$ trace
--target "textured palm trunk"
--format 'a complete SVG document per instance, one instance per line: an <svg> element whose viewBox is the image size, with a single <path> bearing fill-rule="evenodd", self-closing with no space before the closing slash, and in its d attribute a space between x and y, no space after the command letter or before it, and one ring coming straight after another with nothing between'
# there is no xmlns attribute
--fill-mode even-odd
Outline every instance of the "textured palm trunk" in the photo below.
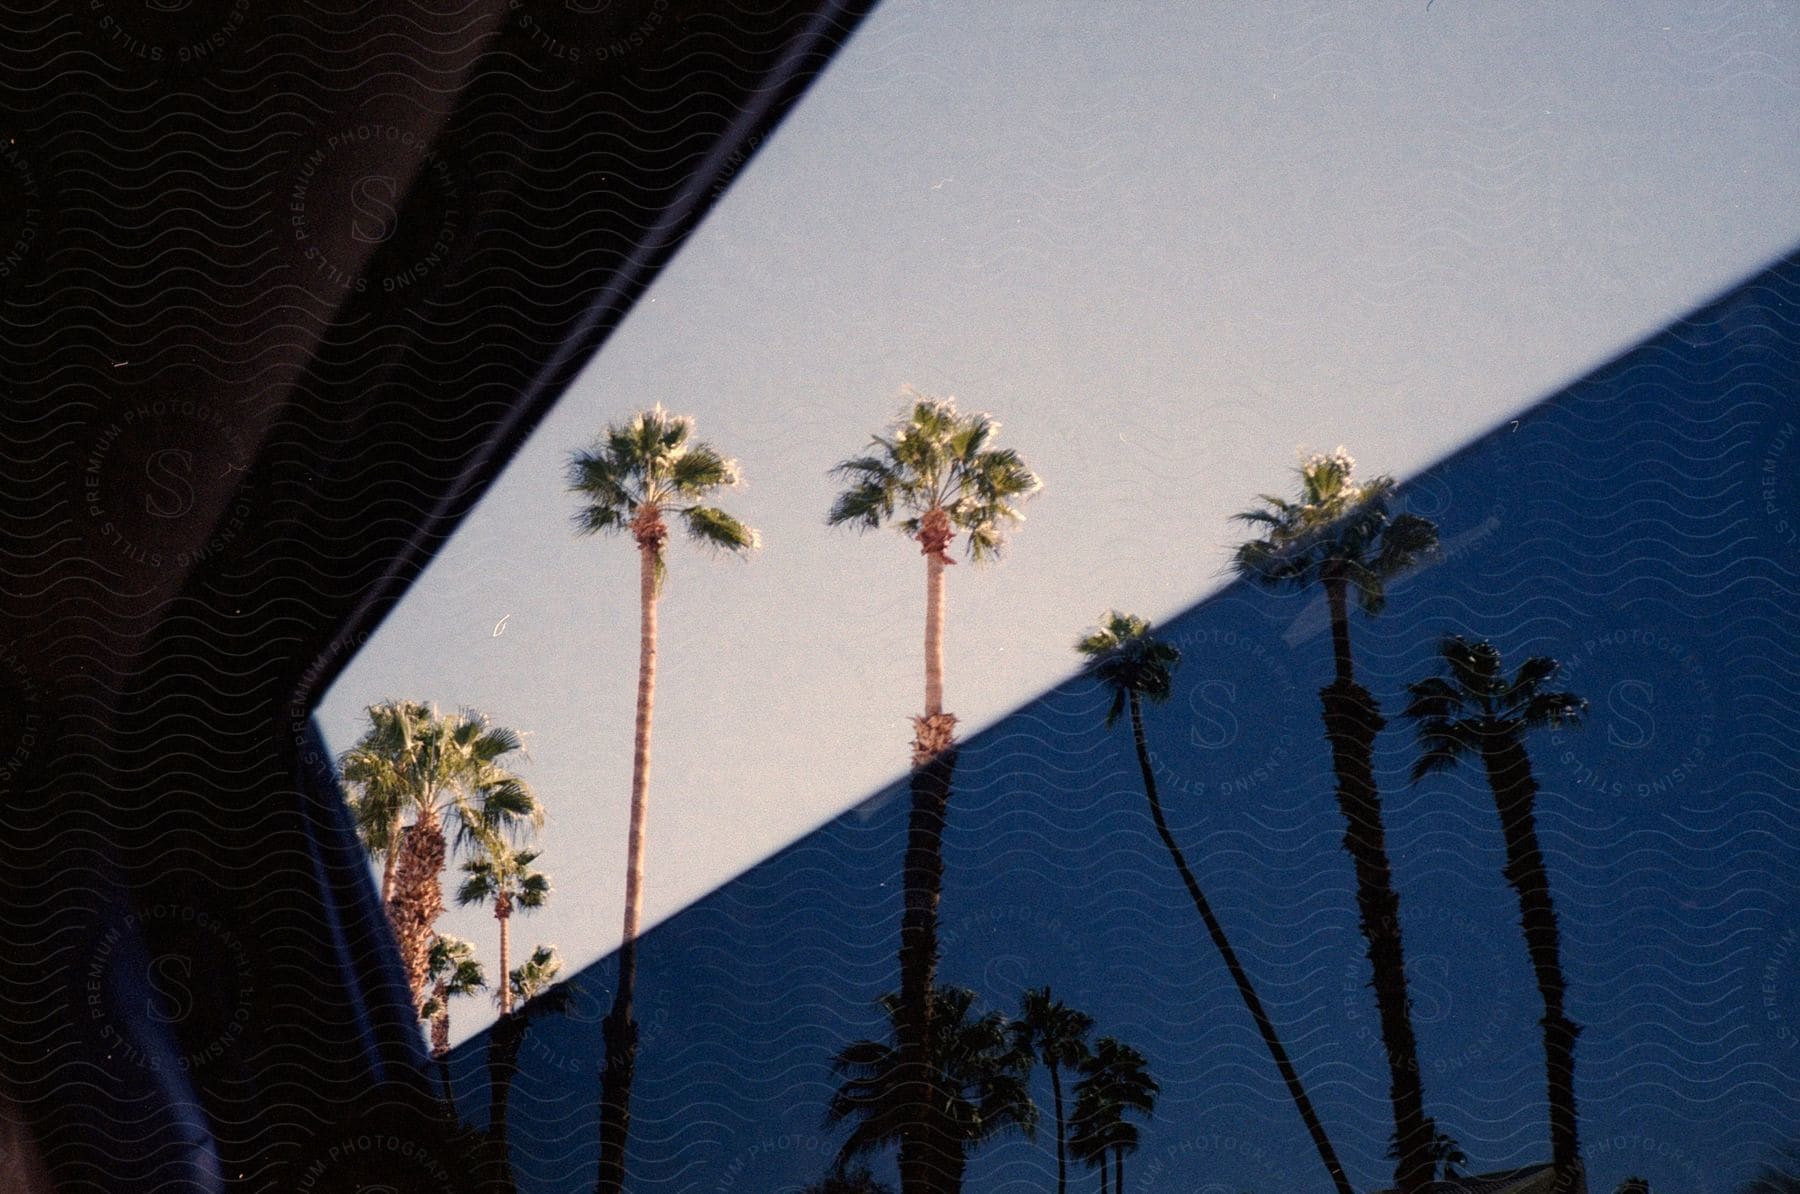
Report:
<svg viewBox="0 0 1800 1194"><path fill-rule="evenodd" d="M401 816L397 813L389 819L386 840L388 844L385 853L383 875L380 896L383 909L388 908L396 872L399 850L400 822Z"/></svg>
<svg viewBox="0 0 1800 1194"><path fill-rule="evenodd" d="M653 507L644 506L632 525L640 550L640 649L625 901L618 985L611 1010L602 1025L605 1056L601 1084L600 1153L597 1194L621 1194L625 1177L625 1149L629 1131L630 1099L639 1034L633 1016L636 975L636 943L641 915L657 645L657 565L666 530Z"/></svg>
<svg viewBox="0 0 1800 1194"><path fill-rule="evenodd" d="M499 1004L502 1017L512 1012L512 995L510 981L509 928L511 908L511 896L503 891L496 896L494 911L499 930Z"/></svg>
<svg viewBox="0 0 1800 1194"><path fill-rule="evenodd" d="M439 982L435 986L432 993L437 1009L431 1020L430 1039L432 1056L439 1068L445 1108L447 1113L454 1116L454 1099L449 1061L450 1046L449 1042L450 1028L448 1009L448 982Z"/></svg>
<svg viewBox="0 0 1800 1194"><path fill-rule="evenodd" d="M1187 862L1166 821L1149 751L1139 695L1133 692L1128 697L1133 736L1145 790L1157 831L1173 860L1215 946L1221 956L1270 1053L1338 1194L1353 1194L1353 1190L1313 1106L1268 1014Z"/></svg>
<svg viewBox="0 0 1800 1194"><path fill-rule="evenodd" d="M446 861L446 843L436 807L428 800L416 821L404 831L389 912L416 1012L424 1002L430 950L435 922L444 910L440 878Z"/></svg>
<svg viewBox="0 0 1800 1194"><path fill-rule="evenodd" d="M1066 1144L1066 1127L1063 1094L1060 1082L1059 1068L1054 1063L1047 1066L1052 1084L1057 1136L1056 1141L1058 1176L1058 1194L1066 1194L1067 1188Z"/></svg>
<svg viewBox="0 0 1800 1194"><path fill-rule="evenodd" d="M1507 858L1503 875L1517 892L1524 938L1544 1006L1543 1029L1552 1156L1558 1194L1571 1194L1585 1187L1578 1140L1578 1119L1574 1083L1574 1050L1580 1027L1565 1015L1566 982L1560 959L1560 933L1551 895L1548 873L1535 831L1535 803L1538 790L1527 753L1515 736L1484 744L1483 760L1500 818Z"/></svg>
<svg viewBox="0 0 1800 1194"><path fill-rule="evenodd" d="M1337 777L1337 798L1346 826L1343 842L1353 861L1361 931L1366 939L1380 1028L1390 1071L1390 1095L1395 1121L1396 1189L1399 1194L1420 1194L1433 1179L1435 1164L1432 1149L1435 1129L1424 1111L1422 1082L1406 980L1398 897L1394 887L1372 763L1372 744L1384 723L1369 692L1353 682L1339 680L1321 690L1325 726Z"/></svg>
<svg viewBox="0 0 1800 1194"><path fill-rule="evenodd" d="M908 1131L902 1134L898 1160L902 1194L945 1194L960 1188L963 1153L933 1110L940 1102L929 1054L931 996L936 984L938 957L938 913L943 877L942 842L956 758L953 715L943 712L943 630L945 607L944 571L951 529L942 510L927 513L919 538L927 566L925 634L925 715L915 719L907 847L903 867L903 913L899 947L900 1005L896 1021L897 1042L905 1072L905 1101L917 1110Z"/></svg>

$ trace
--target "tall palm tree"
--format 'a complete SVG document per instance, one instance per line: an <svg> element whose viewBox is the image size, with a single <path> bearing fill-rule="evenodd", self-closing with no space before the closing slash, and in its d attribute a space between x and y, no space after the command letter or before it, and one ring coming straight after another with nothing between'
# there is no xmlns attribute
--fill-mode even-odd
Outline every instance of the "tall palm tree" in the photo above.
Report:
<svg viewBox="0 0 1800 1194"><path fill-rule="evenodd" d="M1141 1137L1139 1128L1125 1119L1126 1114L1135 1112L1148 1119L1153 1113L1160 1086L1150 1075L1145 1055L1111 1037L1101 1037L1079 1065L1083 1076L1075 1086L1076 1106L1071 1147L1081 1161L1100 1170L1102 1194L1108 1190L1106 1168L1109 1157L1113 1165L1113 1194L1123 1194L1123 1156L1138 1149Z"/></svg>
<svg viewBox="0 0 1800 1194"><path fill-rule="evenodd" d="M499 967L501 975L510 975L509 922L514 910L530 911L544 906L550 891L549 877L533 867L542 851L517 847L496 834L481 834L476 843L477 856L466 860L462 867L465 877L457 893L457 901L461 906L491 904L499 929ZM510 1013L513 1006L513 994L510 982L501 983L496 995L501 1015Z"/></svg>
<svg viewBox="0 0 1800 1194"><path fill-rule="evenodd" d="M1013 1129L1034 1136L1038 1113L1028 1090L1032 1056L1022 1048L1006 1018L997 1012L973 1014L974 993L965 989L939 987L934 992L927 1051L938 1101L923 1111L934 1121L929 1139L946 1147L923 1158L931 1189L938 1194L959 1194L969 1152L977 1145ZM897 1044L862 1039L847 1046L834 1058L834 1070L844 1079L827 1108L827 1124L854 1123L836 1159L840 1171L855 1159L903 1143L913 1135L921 1112L912 1089L914 1080ZM897 1037L901 1016L899 996L890 993L879 1000Z"/></svg>
<svg viewBox="0 0 1800 1194"><path fill-rule="evenodd" d="M1049 986L1027 990L1021 994L1019 1017L1014 1021L1015 1036L1020 1047L1044 1065L1051 1080L1056 1128L1056 1149L1058 1172L1058 1194L1067 1194L1067 1122L1061 1078L1061 1069L1077 1067L1088 1054L1087 1037L1094 1023L1091 1017L1053 998Z"/></svg>
<svg viewBox="0 0 1800 1194"><path fill-rule="evenodd" d="M509 769L511 756L522 749L519 734L470 709L448 715L417 701L400 701L370 708L371 727L343 758L343 771L354 792L355 814L365 847L384 857L385 902L416 1007L423 1003L436 921L443 911L442 874L450 853L468 849L485 834L510 835L543 819L531 786Z"/></svg>
<svg viewBox="0 0 1800 1194"><path fill-rule="evenodd" d="M1298 501L1262 494L1262 505L1236 517L1262 530L1262 537L1240 545L1233 560L1239 575L1271 589L1302 589L1318 583L1324 589L1330 618L1336 676L1321 692L1325 729L1332 752L1338 804L1347 826L1343 842L1354 863L1361 932L1366 939L1381 1032L1390 1072L1390 1098L1394 1116L1395 1183L1399 1194L1420 1194L1432 1177L1435 1125L1426 1113L1406 979L1399 913L1372 759L1375 736L1385 724L1372 695L1354 680L1347 602L1353 592L1367 615L1381 612L1388 583L1437 549L1437 529L1428 519L1391 511L1395 481L1384 475L1362 483L1354 479L1354 461L1341 449L1302 461Z"/></svg>
<svg viewBox="0 0 1800 1194"><path fill-rule="evenodd" d="M449 935L438 935L433 941L428 954L428 981L431 993L420 1008L421 1019L430 1024L431 1054L440 1067L446 1105L453 1106L449 1064L449 1001L454 998L470 995L486 985L485 973L470 942Z"/></svg>
<svg viewBox="0 0 1800 1194"><path fill-rule="evenodd" d="M636 978L636 944L643 901L644 864L657 655L657 601L665 568L664 552L670 516L679 521L694 542L726 552L745 553L758 544L756 531L707 501L716 492L739 483L738 466L708 444L695 440L693 419L667 413L659 406L605 429L591 447L571 456L567 477L570 490L582 500L574 518L577 535L630 533L639 553L640 638L624 918L620 957L620 978L611 1009L602 1026L606 1057L602 1076L598 1194L618 1194L624 1182L624 1152L629 1130L629 1104L638 1031L632 1015Z"/></svg>
<svg viewBox="0 0 1800 1194"><path fill-rule="evenodd" d="M926 603L924 625L924 710L914 721L910 812L902 880L904 905L898 954L900 1008L897 1039L915 1080L901 1085L920 1110L913 1127L901 1135L899 1164L902 1194L925 1194L933 1188L923 1155L947 1150L948 1143L925 1140L926 1108L934 1102L926 1049L938 960L937 919L942 882L942 839L955 761L954 716L944 710L945 568L954 563L949 553L957 534L964 534L966 555L979 564L999 557L1007 528L1024 518L1017 505L1040 489L1040 482L1014 450L989 446L1000 425L984 414L958 412L953 399L919 395L886 434L872 436L867 454L842 461L832 472L849 484L829 510L828 523L867 530L890 524L919 543L926 565Z"/></svg>
<svg viewBox="0 0 1800 1194"><path fill-rule="evenodd" d="M1143 701L1162 702L1172 693L1173 673L1180 663L1180 650L1153 635L1151 624L1141 617L1108 611L1097 628L1078 641L1077 649L1086 659L1085 670L1113 693L1106 724L1112 726L1128 709L1133 739L1152 818L1215 947L1221 956L1271 1056L1339 1194L1353 1194L1349 1181L1272 1021L1166 821L1150 756L1142 709Z"/></svg>
<svg viewBox="0 0 1800 1194"><path fill-rule="evenodd" d="M1580 1029L1564 1012L1566 983L1560 957L1560 933L1535 822L1538 788L1524 740L1529 731L1580 723L1588 703L1572 693L1548 688L1561 666L1551 657L1529 657L1509 676L1494 645L1451 635L1439 645L1443 672L1414 683L1404 715L1415 723L1421 752L1413 770L1414 781L1471 757L1481 760L1497 810L1507 853L1502 875L1517 893L1524 939L1544 1007L1541 1023L1544 1039L1552 1158L1560 1189L1571 1190L1581 1169L1574 1082L1574 1048Z"/></svg>

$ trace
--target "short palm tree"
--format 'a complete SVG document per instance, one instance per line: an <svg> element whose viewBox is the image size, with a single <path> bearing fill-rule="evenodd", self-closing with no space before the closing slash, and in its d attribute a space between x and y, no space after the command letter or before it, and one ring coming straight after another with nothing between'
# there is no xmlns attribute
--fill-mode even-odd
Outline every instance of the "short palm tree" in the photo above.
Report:
<svg viewBox="0 0 1800 1194"><path fill-rule="evenodd" d="M927 578L924 626L924 709L914 720L910 812L902 880L903 910L898 957L900 992L899 1046L917 1080L902 1085L920 1109L915 1128L902 1134L899 1165L902 1194L926 1194L932 1188L923 1153L945 1151L948 1143L923 1140L924 1111L936 1098L926 1085L931 1073L924 1054L938 959L937 920L942 881L942 839L956 755L954 747L955 717L944 709L945 568L954 563L949 553L957 534L964 534L966 555L979 564L999 557L1007 528L1023 519L1019 504L1040 489L1040 482L1014 450L990 446L1000 425L984 414L959 412L953 399L919 395L886 434L872 436L867 454L840 462L832 472L849 484L831 506L827 522L870 530L888 523L919 543Z"/></svg>
<svg viewBox="0 0 1800 1194"><path fill-rule="evenodd" d="M514 910L530 911L544 906L550 891L549 877L534 867L542 851L516 847L499 835L482 834L476 844L477 855L463 862L464 879L457 893L457 901L461 906L491 904L499 932L499 968L502 975L510 975L509 922ZM496 997L502 1016L510 1013L513 1007L511 983L501 983Z"/></svg>
<svg viewBox="0 0 1800 1194"><path fill-rule="evenodd" d="M1052 997L1050 987L1027 989L1021 996L1020 1014L1014 1022L1015 1036L1020 1047L1044 1065L1051 1080L1056 1131L1056 1149L1058 1176L1058 1194L1067 1194L1067 1129L1061 1071L1078 1067L1088 1054L1087 1038L1095 1023L1090 1017Z"/></svg>
<svg viewBox="0 0 1800 1194"><path fill-rule="evenodd" d="M599 1194L617 1194L623 1187L625 1146L629 1131L629 1105L638 1032L632 1013L636 979L636 944L641 916L657 655L657 601L666 566L664 555L670 517L681 523L691 541L726 552L744 553L757 546L757 532L708 501L714 494L739 483L738 466L710 445L695 439L693 419L667 413L659 406L605 429L590 448L574 453L568 466L568 486L581 502L574 519L577 535L630 533L639 553L640 640L624 917L620 957L620 977L612 1008L602 1027L606 1053L601 1090Z"/></svg>
<svg viewBox="0 0 1800 1194"><path fill-rule="evenodd" d="M1142 706L1144 701L1163 702L1173 690L1173 674L1181 659L1179 649L1155 636L1150 623L1141 617L1109 611L1096 628L1077 642L1077 650L1086 658L1085 670L1113 694L1106 721L1110 728L1128 710L1140 770L1153 821L1215 946L1221 956L1269 1052L1339 1194L1353 1194L1348 1179L1272 1021L1166 821L1150 756Z"/></svg>
<svg viewBox="0 0 1800 1194"><path fill-rule="evenodd" d="M1544 1007L1543 1030L1552 1157L1561 1189L1572 1189L1581 1167L1574 1081L1574 1047L1580 1028L1564 1013L1566 984L1560 956L1560 933L1535 822L1538 788L1524 740L1529 731L1579 723L1587 703L1573 693L1548 688L1561 666L1551 657L1529 657L1509 676L1494 645L1451 635L1440 644L1442 672L1413 684L1405 716L1414 722L1420 747L1413 780L1472 758L1481 761L1497 810L1507 853L1503 876L1517 893L1524 938Z"/></svg>
<svg viewBox="0 0 1800 1194"><path fill-rule="evenodd" d="M1149 1118L1153 1113L1160 1086L1150 1075L1145 1055L1111 1037L1101 1037L1081 1064L1082 1077L1075 1087L1076 1107L1071 1145L1079 1160L1100 1171L1102 1194L1107 1194L1107 1165L1109 1158L1113 1167L1112 1194L1123 1194L1123 1161L1125 1154L1137 1151L1141 1138L1140 1129L1125 1118L1129 1112Z"/></svg>
<svg viewBox="0 0 1800 1194"><path fill-rule="evenodd" d="M1038 1114L1028 1090L1032 1056L1021 1047L1006 1018L998 1013L974 1014L974 993L963 988L936 988L927 1043L933 1086L939 1100L924 1111L933 1121L926 1139L943 1144L944 1152L928 1152L923 1159L931 1190L944 1194L959 1194L970 1149L1014 1129L1033 1136ZM827 1124L852 1123L852 1131L836 1158L840 1171L852 1161L902 1143L914 1133L919 1115L908 1067L896 1044L864 1039L844 1047L832 1062L843 1081L827 1107ZM900 1019L900 999L892 993L879 1000L897 1036Z"/></svg>
<svg viewBox="0 0 1800 1194"><path fill-rule="evenodd" d="M428 981L431 993L421 1007L421 1018L430 1024L431 1053L440 1066L446 1103L453 1100L449 1069L449 1004L451 999L470 995L486 985L485 973L471 942L448 935L439 935L433 941L428 954Z"/></svg>
<svg viewBox="0 0 1800 1194"><path fill-rule="evenodd" d="M384 886L389 889L386 904L416 1007L423 1004L436 921L443 911L442 874L450 853L466 850L484 835L510 836L543 819L531 786L509 769L512 756L522 749L519 734L470 709L449 715L416 701L403 701L370 708L371 727L343 759L343 771L353 790L354 810L365 847L384 857Z"/></svg>
<svg viewBox="0 0 1800 1194"><path fill-rule="evenodd" d="M1354 479L1354 461L1341 449L1302 461L1298 501L1262 494L1262 506L1237 515L1263 535L1238 547L1233 561L1240 576L1271 589L1299 590L1318 584L1325 590L1333 641L1336 678L1321 691L1326 735L1332 751L1338 804L1346 823L1344 844L1354 863L1360 927L1366 940L1381 1031L1390 1073L1390 1096L1394 1117L1395 1184L1399 1194L1419 1194L1433 1178L1435 1126L1426 1114L1416 1039L1408 994L1399 913L1372 759L1375 737L1385 724L1372 695L1354 680L1347 602L1353 592L1366 614L1378 614L1385 605L1387 584L1437 550L1437 529L1428 519L1392 511L1395 481L1384 475L1362 483Z"/></svg>

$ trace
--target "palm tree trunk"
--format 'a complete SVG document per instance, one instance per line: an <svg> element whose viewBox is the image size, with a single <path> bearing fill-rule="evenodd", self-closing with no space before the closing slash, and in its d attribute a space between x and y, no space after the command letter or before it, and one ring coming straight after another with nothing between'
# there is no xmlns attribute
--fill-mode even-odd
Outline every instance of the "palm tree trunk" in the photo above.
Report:
<svg viewBox="0 0 1800 1194"><path fill-rule="evenodd" d="M1552 1157L1559 1192L1574 1191L1581 1174L1577 1108L1574 1090L1574 1049L1580 1027L1564 1014L1566 983L1560 959L1560 933L1551 895L1548 874L1535 829L1536 783L1524 745L1514 736L1484 746L1483 759L1500 818L1507 856L1504 875L1517 892L1524 937L1544 1006L1543 1028Z"/></svg>
<svg viewBox="0 0 1800 1194"><path fill-rule="evenodd" d="M1124 1152L1123 1148L1114 1148L1114 1194L1123 1194L1123 1158Z"/></svg>
<svg viewBox="0 0 1800 1194"><path fill-rule="evenodd" d="M1186 888L1257 1027L1338 1193L1354 1193L1318 1116L1268 1014L1168 826L1161 803L1148 748L1139 694L1129 693L1129 709L1138 760L1154 823L1182 878Z"/></svg>
<svg viewBox="0 0 1800 1194"><path fill-rule="evenodd" d="M641 913L657 644L657 565L660 547L660 524L652 531L640 533L640 650L625 902L618 985L611 1011L602 1026L606 1055L603 1069L598 1194L621 1194L624 1180L624 1154L629 1126L629 1104L638 1036L633 1014L636 974L636 942Z"/></svg>
<svg viewBox="0 0 1800 1194"><path fill-rule="evenodd" d="M388 908L395 876L399 852L400 820L400 815L397 811L389 820L387 829L385 857L381 889L381 903L384 910Z"/></svg>
<svg viewBox="0 0 1800 1194"><path fill-rule="evenodd" d="M489 1039L490 1114L489 1133L502 1147L502 1156L507 1135L507 1112L511 1085L517 1070L517 1060L528 1022L521 1016L505 1015L495 1026Z"/></svg>
<svg viewBox="0 0 1800 1194"><path fill-rule="evenodd" d="M424 1002L430 950L436 920L443 910L441 875L446 859L445 841L436 807L428 801L422 808L416 821L404 831L389 912L416 1011Z"/></svg>
<svg viewBox="0 0 1800 1194"><path fill-rule="evenodd" d="M929 1054L931 993L935 989L939 954L938 915L943 876L942 841L957 751L950 746L913 769L910 783L912 796L903 879L903 913L898 961L900 976L900 1005L896 1019L897 1042L907 1076L905 1101L916 1110L911 1124L901 1140L899 1154L901 1194L935 1194L944 1189L944 1167L961 1155L961 1147L946 1138L934 1110L935 1077Z"/></svg>
<svg viewBox="0 0 1800 1194"><path fill-rule="evenodd" d="M1066 1149L1066 1130L1063 1094L1060 1082L1059 1068L1053 1063L1047 1066L1052 1084L1055 1115L1056 1119L1056 1141L1058 1176L1058 1194L1066 1194L1067 1184Z"/></svg>
<svg viewBox="0 0 1800 1194"><path fill-rule="evenodd" d="M1335 672L1338 682L1348 684L1354 681L1353 661L1348 628L1347 599L1347 583L1340 570L1327 570L1323 580L1328 603L1329 617L1332 633Z"/></svg>
<svg viewBox="0 0 1800 1194"><path fill-rule="evenodd" d="M495 900L495 916L498 922L499 932L499 1001L501 1016L509 1015L512 1010L512 996L510 984L509 949L510 898L501 893Z"/></svg>
<svg viewBox="0 0 1800 1194"><path fill-rule="evenodd" d="M938 1194L961 1183L953 1171L964 1161L961 1144L951 1139L936 1113L935 1078L929 1054L931 999L936 983L938 956L938 913L943 877L942 842L955 762L954 717L943 711L943 635L946 593L944 570L951 527L943 511L927 512L919 537L927 568L925 632L925 712L915 720L907 848L903 866L903 913L899 946L900 1006L896 1020L897 1043L906 1075L904 1100L917 1110L901 1140L898 1160L902 1194Z"/></svg>
<svg viewBox="0 0 1800 1194"><path fill-rule="evenodd" d="M1399 1194L1420 1194L1433 1179L1435 1127L1424 1111L1422 1081L1407 989L1397 893L1394 889L1372 760L1374 738L1385 723L1368 691L1342 675L1321 691L1326 735L1332 751L1339 807L1346 822L1344 845L1353 860L1361 931L1366 939L1381 1032L1390 1072L1390 1095L1395 1121L1396 1189ZM1348 642L1347 631L1333 636Z"/></svg>

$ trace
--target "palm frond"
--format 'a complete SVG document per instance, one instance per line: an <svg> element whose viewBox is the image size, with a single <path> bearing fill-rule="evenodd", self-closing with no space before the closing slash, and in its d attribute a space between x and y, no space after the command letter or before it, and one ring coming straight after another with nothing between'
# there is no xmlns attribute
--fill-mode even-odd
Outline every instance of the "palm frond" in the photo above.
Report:
<svg viewBox="0 0 1800 1194"><path fill-rule="evenodd" d="M680 510L679 515L690 538L696 542L725 551L742 552L753 550L760 544L757 532L717 507L691 506Z"/></svg>

